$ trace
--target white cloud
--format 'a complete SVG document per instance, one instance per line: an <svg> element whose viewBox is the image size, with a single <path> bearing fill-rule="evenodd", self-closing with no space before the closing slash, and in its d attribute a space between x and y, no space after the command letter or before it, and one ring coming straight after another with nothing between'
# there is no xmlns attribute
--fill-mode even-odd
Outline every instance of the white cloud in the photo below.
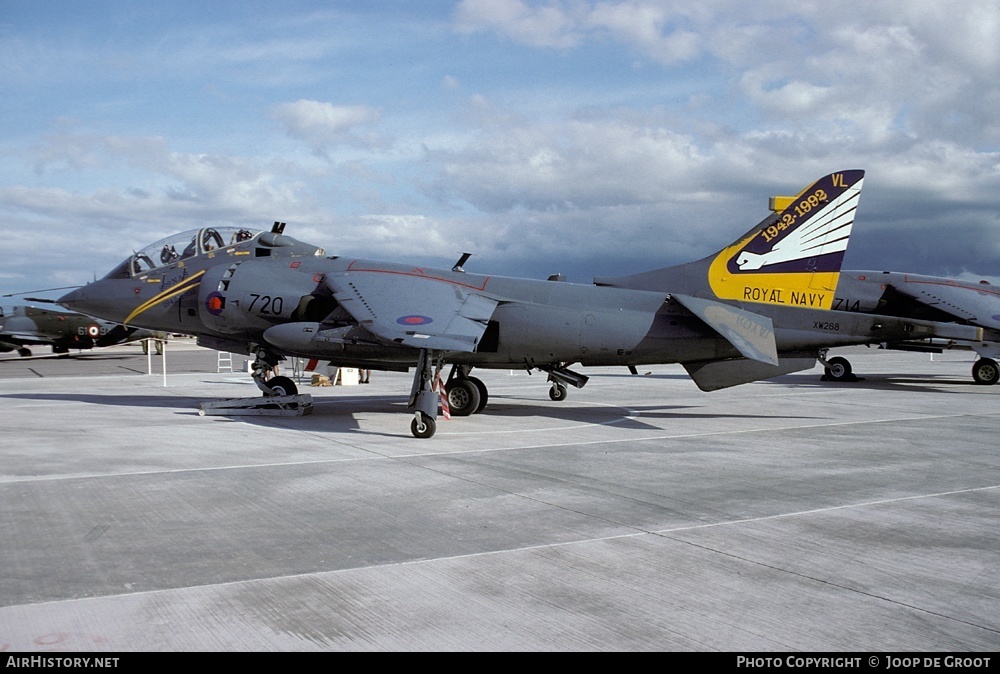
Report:
<svg viewBox="0 0 1000 674"><path fill-rule="evenodd" d="M373 125L379 121L380 114L377 109L364 105L346 106L312 100L301 99L295 102L276 105L273 110L274 117L282 122L288 135L309 145L314 151L323 152L330 146L343 144L375 147L382 142L373 134L362 135L359 129Z"/></svg>
<svg viewBox="0 0 1000 674"><path fill-rule="evenodd" d="M650 0L467 0L446 16L417 2L402 15L371 10L298 18L293 36L240 23L176 26L126 41L88 39L84 28L62 42L13 32L0 46L15 71L0 76L9 89L1 154L0 202L8 225L87 245L114 241L113 262L128 248L203 222L242 224L286 220L294 235L348 254L454 258L462 249L475 251L480 265L548 259L594 261L633 257L638 265L684 261L730 241L761 217L769 195L788 192L834 169L863 168L870 172L852 252L920 262L914 272L934 273L931 260L956 268L959 259L977 273L1000 273L1000 172L1000 40L1000 6L991 1L878 3L844 0L839 3L717 0L685 3ZM865 235L885 237L862 249Z"/></svg>
<svg viewBox="0 0 1000 674"><path fill-rule="evenodd" d="M553 3L542 6L533 6L521 0L462 0L455 9L455 23L457 31L465 33L487 30L493 30L505 36L528 45L539 47L567 48L577 45L581 38L577 20L563 3Z"/></svg>

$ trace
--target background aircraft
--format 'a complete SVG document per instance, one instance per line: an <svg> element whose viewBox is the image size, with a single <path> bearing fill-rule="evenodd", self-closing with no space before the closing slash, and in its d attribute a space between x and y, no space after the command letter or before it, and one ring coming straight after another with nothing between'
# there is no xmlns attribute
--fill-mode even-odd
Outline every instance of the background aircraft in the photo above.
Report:
<svg viewBox="0 0 1000 674"><path fill-rule="evenodd" d="M82 350L114 345L155 336L150 331L128 328L118 324L77 313L44 309L31 306L15 306L6 310L0 309L0 352L9 352L16 349L22 357L32 356L29 346L50 345L54 354L66 354L72 349ZM162 346L158 346L158 351L162 351Z"/></svg>
<svg viewBox="0 0 1000 674"><path fill-rule="evenodd" d="M1000 368L997 361L1000 356L1000 288L983 281L976 283L946 278L904 273L868 271L846 271L841 273L834 300L833 308L851 312L874 313L942 322L950 322L983 327L982 339L973 340L909 339L885 342L884 348L938 353L945 349L964 348L974 350L981 357L973 364L972 375L976 384L993 385L1000 379ZM830 358L827 376L834 380L850 380L853 376L851 364L846 358Z"/></svg>
<svg viewBox="0 0 1000 674"><path fill-rule="evenodd" d="M466 272L458 262L451 270L334 256L283 234L283 222L265 233L210 228L175 235L131 255L107 275L58 299L59 304L125 324L196 335L200 344L219 350L254 354L253 379L266 396L295 394L295 384L285 376L265 380L265 372L286 355L322 359L339 366L404 370L416 366L410 397L411 431L417 437L432 437L441 396L453 415L481 412L489 398L485 383L470 374L473 368L521 368L548 372L552 399L565 398L567 385L582 387L589 378L568 368L569 364L630 366L659 363L681 363L702 390L712 390L813 367L820 350L833 346L937 336L974 339L980 332L973 327L830 310L865 172L853 170L830 174L808 187L788 208L763 220L732 245L702 261L627 277L599 280L593 285L480 275ZM440 379L444 365L452 365L447 384Z"/></svg>

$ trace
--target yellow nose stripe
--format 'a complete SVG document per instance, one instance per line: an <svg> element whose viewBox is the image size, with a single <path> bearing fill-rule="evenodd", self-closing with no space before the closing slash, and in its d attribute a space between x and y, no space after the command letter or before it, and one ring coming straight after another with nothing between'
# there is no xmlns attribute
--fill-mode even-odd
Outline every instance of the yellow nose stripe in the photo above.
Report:
<svg viewBox="0 0 1000 674"><path fill-rule="evenodd" d="M198 286L200 277L205 273L205 269L191 276L181 282L162 291L137 307L124 319L123 324L127 325L137 316L143 313L152 307L160 303L176 296L184 293Z"/></svg>

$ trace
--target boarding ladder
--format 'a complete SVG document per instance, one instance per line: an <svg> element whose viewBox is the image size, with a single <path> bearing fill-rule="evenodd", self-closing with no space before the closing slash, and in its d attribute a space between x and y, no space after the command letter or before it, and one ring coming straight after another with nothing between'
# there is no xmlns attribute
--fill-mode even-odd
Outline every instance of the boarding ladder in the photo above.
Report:
<svg viewBox="0 0 1000 674"><path fill-rule="evenodd" d="M217 368L217 372L220 373L224 371L233 372L233 367L232 354L228 352L218 352Z"/></svg>

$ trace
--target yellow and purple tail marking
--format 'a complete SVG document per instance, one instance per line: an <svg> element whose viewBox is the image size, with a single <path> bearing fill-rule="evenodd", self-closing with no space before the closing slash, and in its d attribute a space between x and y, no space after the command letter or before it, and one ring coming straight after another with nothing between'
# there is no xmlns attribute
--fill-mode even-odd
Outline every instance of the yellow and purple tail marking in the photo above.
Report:
<svg viewBox="0 0 1000 674"><path fill-rule="evenodd" d="M831 308L843 259L848 243L864 178L864 170L847 170L826 176L805 189L783 210L747 236L719 253L710 265L708 279L713 291L719 298L757 303L825 309Z"/></svg>

